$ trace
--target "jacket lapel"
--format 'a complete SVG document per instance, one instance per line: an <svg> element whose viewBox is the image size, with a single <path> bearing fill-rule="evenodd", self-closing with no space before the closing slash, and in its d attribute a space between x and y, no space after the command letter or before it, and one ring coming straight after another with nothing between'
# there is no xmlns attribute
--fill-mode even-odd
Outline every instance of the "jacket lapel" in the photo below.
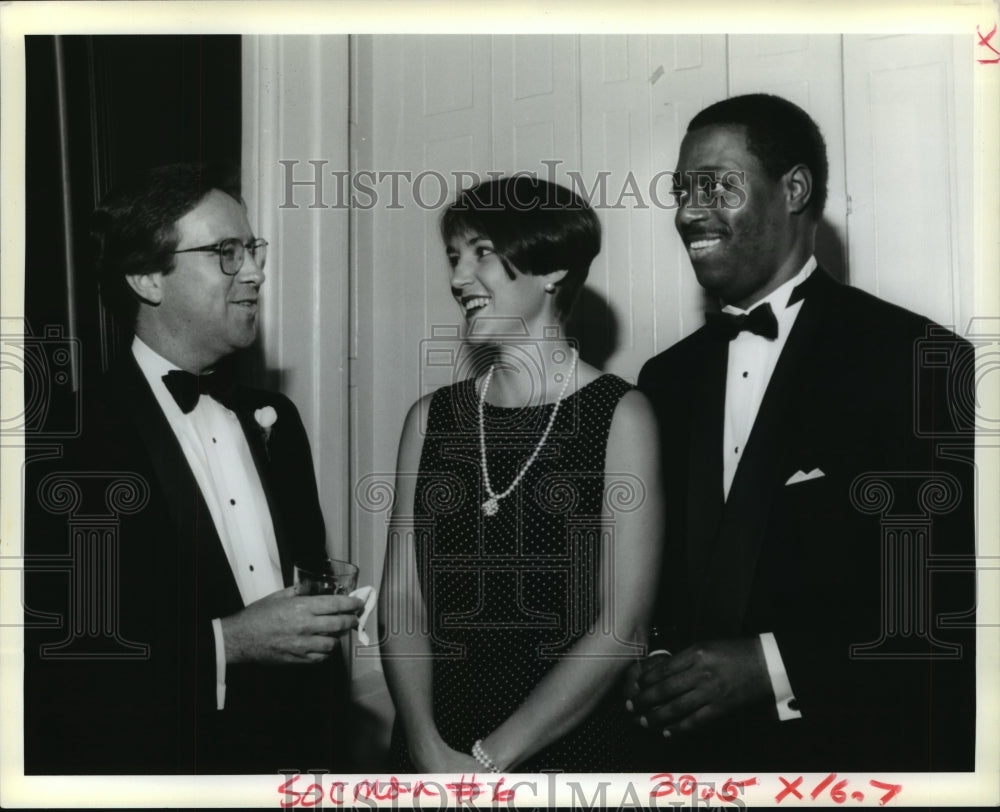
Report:
<svg viewBox="0 0 1000 812"><path fill-rule="evenodd" d="M113 379L115 402L124 420L131 421L148 455L153 473L158 483L169 513L175 520L177 535L177 554L182 566L190 568L199 600L209 594L214 613L233 612L244 605L208 508L176 437L132 355L128 352ZM199 579L207 585L205 589L199 588Z"/></svg>
<svg viewBox="0 0 1000 812"><path fill-rule="evenodd" d="M711 561L724 503L722 449L728 343L704 332L705 347L699 355L702 360L690 394L693 411L688 463L688 488L686 534L688 569L688 580L696 594L700 592Z"/></svg>
<svg viewBox="0 0 1000 812"><path fill-rule="evenodd" d="M739 634L744 619L773 500L781 491L794 441L790 433L796 411L804 402L799 392L801 373L823 333L830 294L836 284L818 267L811 277L807 294L768 385L726 502L711 562L714 588L697 590L696 633L716 635ZM721 420L717 430L720 437L717 458L721 461Z"/></svg>

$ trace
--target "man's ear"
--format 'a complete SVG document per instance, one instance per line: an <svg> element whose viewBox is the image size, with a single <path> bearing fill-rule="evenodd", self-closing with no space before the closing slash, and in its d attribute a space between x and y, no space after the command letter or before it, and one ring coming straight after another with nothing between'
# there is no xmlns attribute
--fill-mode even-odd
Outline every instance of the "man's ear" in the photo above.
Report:
<svg viewBox="0 0 1000 812"><path fill-rule="evenodd" d="M125 277L127 283L143 303L154 305L160 305L163 296L162 279L162 273L156 272L155 273L131 274Z"/></svg>
<svg viewBox="0 0 1000 812"><path fill-rule="evenodd" d="M813 184L811 172L805 164L797 164L785 174L785 182L789 211L795 214L801 214L807 209L812 196Z"/></svg>

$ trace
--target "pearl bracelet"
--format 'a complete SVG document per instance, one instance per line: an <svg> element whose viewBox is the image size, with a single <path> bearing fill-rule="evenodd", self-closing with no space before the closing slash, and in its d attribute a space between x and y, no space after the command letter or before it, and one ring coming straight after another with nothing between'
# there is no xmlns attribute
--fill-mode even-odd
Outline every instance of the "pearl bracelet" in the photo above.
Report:
<svg viewBox="0 0 1000 812"><path fill-rule="evenodd" d="M492 773L500 773L500 768L485 751L482 746L482 740L477 740L472 746L471 754L482 767Z"/></svg>

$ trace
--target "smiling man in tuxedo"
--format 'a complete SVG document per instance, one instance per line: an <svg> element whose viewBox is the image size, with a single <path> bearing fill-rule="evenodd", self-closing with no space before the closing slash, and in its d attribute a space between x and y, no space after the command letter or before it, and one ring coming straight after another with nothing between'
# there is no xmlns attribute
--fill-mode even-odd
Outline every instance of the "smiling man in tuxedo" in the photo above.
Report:
<svg viewBox="0 0 1000 812"><path fill-rule="evenodd" d="M638 385L650 398L661 422L669 541L658 625L671 631L660 644L673 654L653 654L635 668L626 704L646 732L650 769L723 770L970 770L975 740L973 526L972 426L953 421L956 403L971 405L970 345L924 318L835 281L813 257L816 230L824 209L828 171L825 145L817 126L804 111L782 98L761 94L731 98L706 108L691 121L678 158L675 221L700 285L723 306L701 329L645 364ZM920 365L917 349L929 339L949 364ZM930 573L930 560L942 555L964 563L965 572ZM964 614L964 628L946 628L942 621ZM916 416L930 416L931 425L917 425Z"/></svg>
<svg viewBox="0 0 1000 812"><path fill-rule="evenodd" d="M154 168L112 194L95 213L102 291L109 303L134 321L135 339L103 382L84 416L82 441L53 465L61 482L80 483L120 474L135 485L135 503L122 508L111 567L117 568L109 592L74 571L71 585L47 572L29 572L25 582L28 607L63 618L58 628L31 628L26 635L25 752L28 773L239 773L345 768L347 689L336 640L357 626L358 599L342 596L297 596L290 585L294 560L325 557L325 533L308 440L295 407L282 395L236 385L227 359L256 340L267 243L253 235L236 185L216 170L191 164ZM106 656L64 657L67 629L80 626L81 605L112 601ZM64 513L36 510L26 535L29 553L59 555L71 535Z"/></svg>

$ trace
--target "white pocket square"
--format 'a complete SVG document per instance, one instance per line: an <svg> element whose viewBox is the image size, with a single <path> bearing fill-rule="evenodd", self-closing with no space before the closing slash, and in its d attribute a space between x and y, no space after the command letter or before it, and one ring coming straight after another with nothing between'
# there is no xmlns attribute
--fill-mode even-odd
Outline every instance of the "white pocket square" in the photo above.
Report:
<svg viewBox="0 0 1000 812"><path fill-rule="evenodd" d="M820 468L815 468L808 472L809 473L800 470L793 474L785 483L786 486L821 478L825 476L824 472Z"/></svg>

